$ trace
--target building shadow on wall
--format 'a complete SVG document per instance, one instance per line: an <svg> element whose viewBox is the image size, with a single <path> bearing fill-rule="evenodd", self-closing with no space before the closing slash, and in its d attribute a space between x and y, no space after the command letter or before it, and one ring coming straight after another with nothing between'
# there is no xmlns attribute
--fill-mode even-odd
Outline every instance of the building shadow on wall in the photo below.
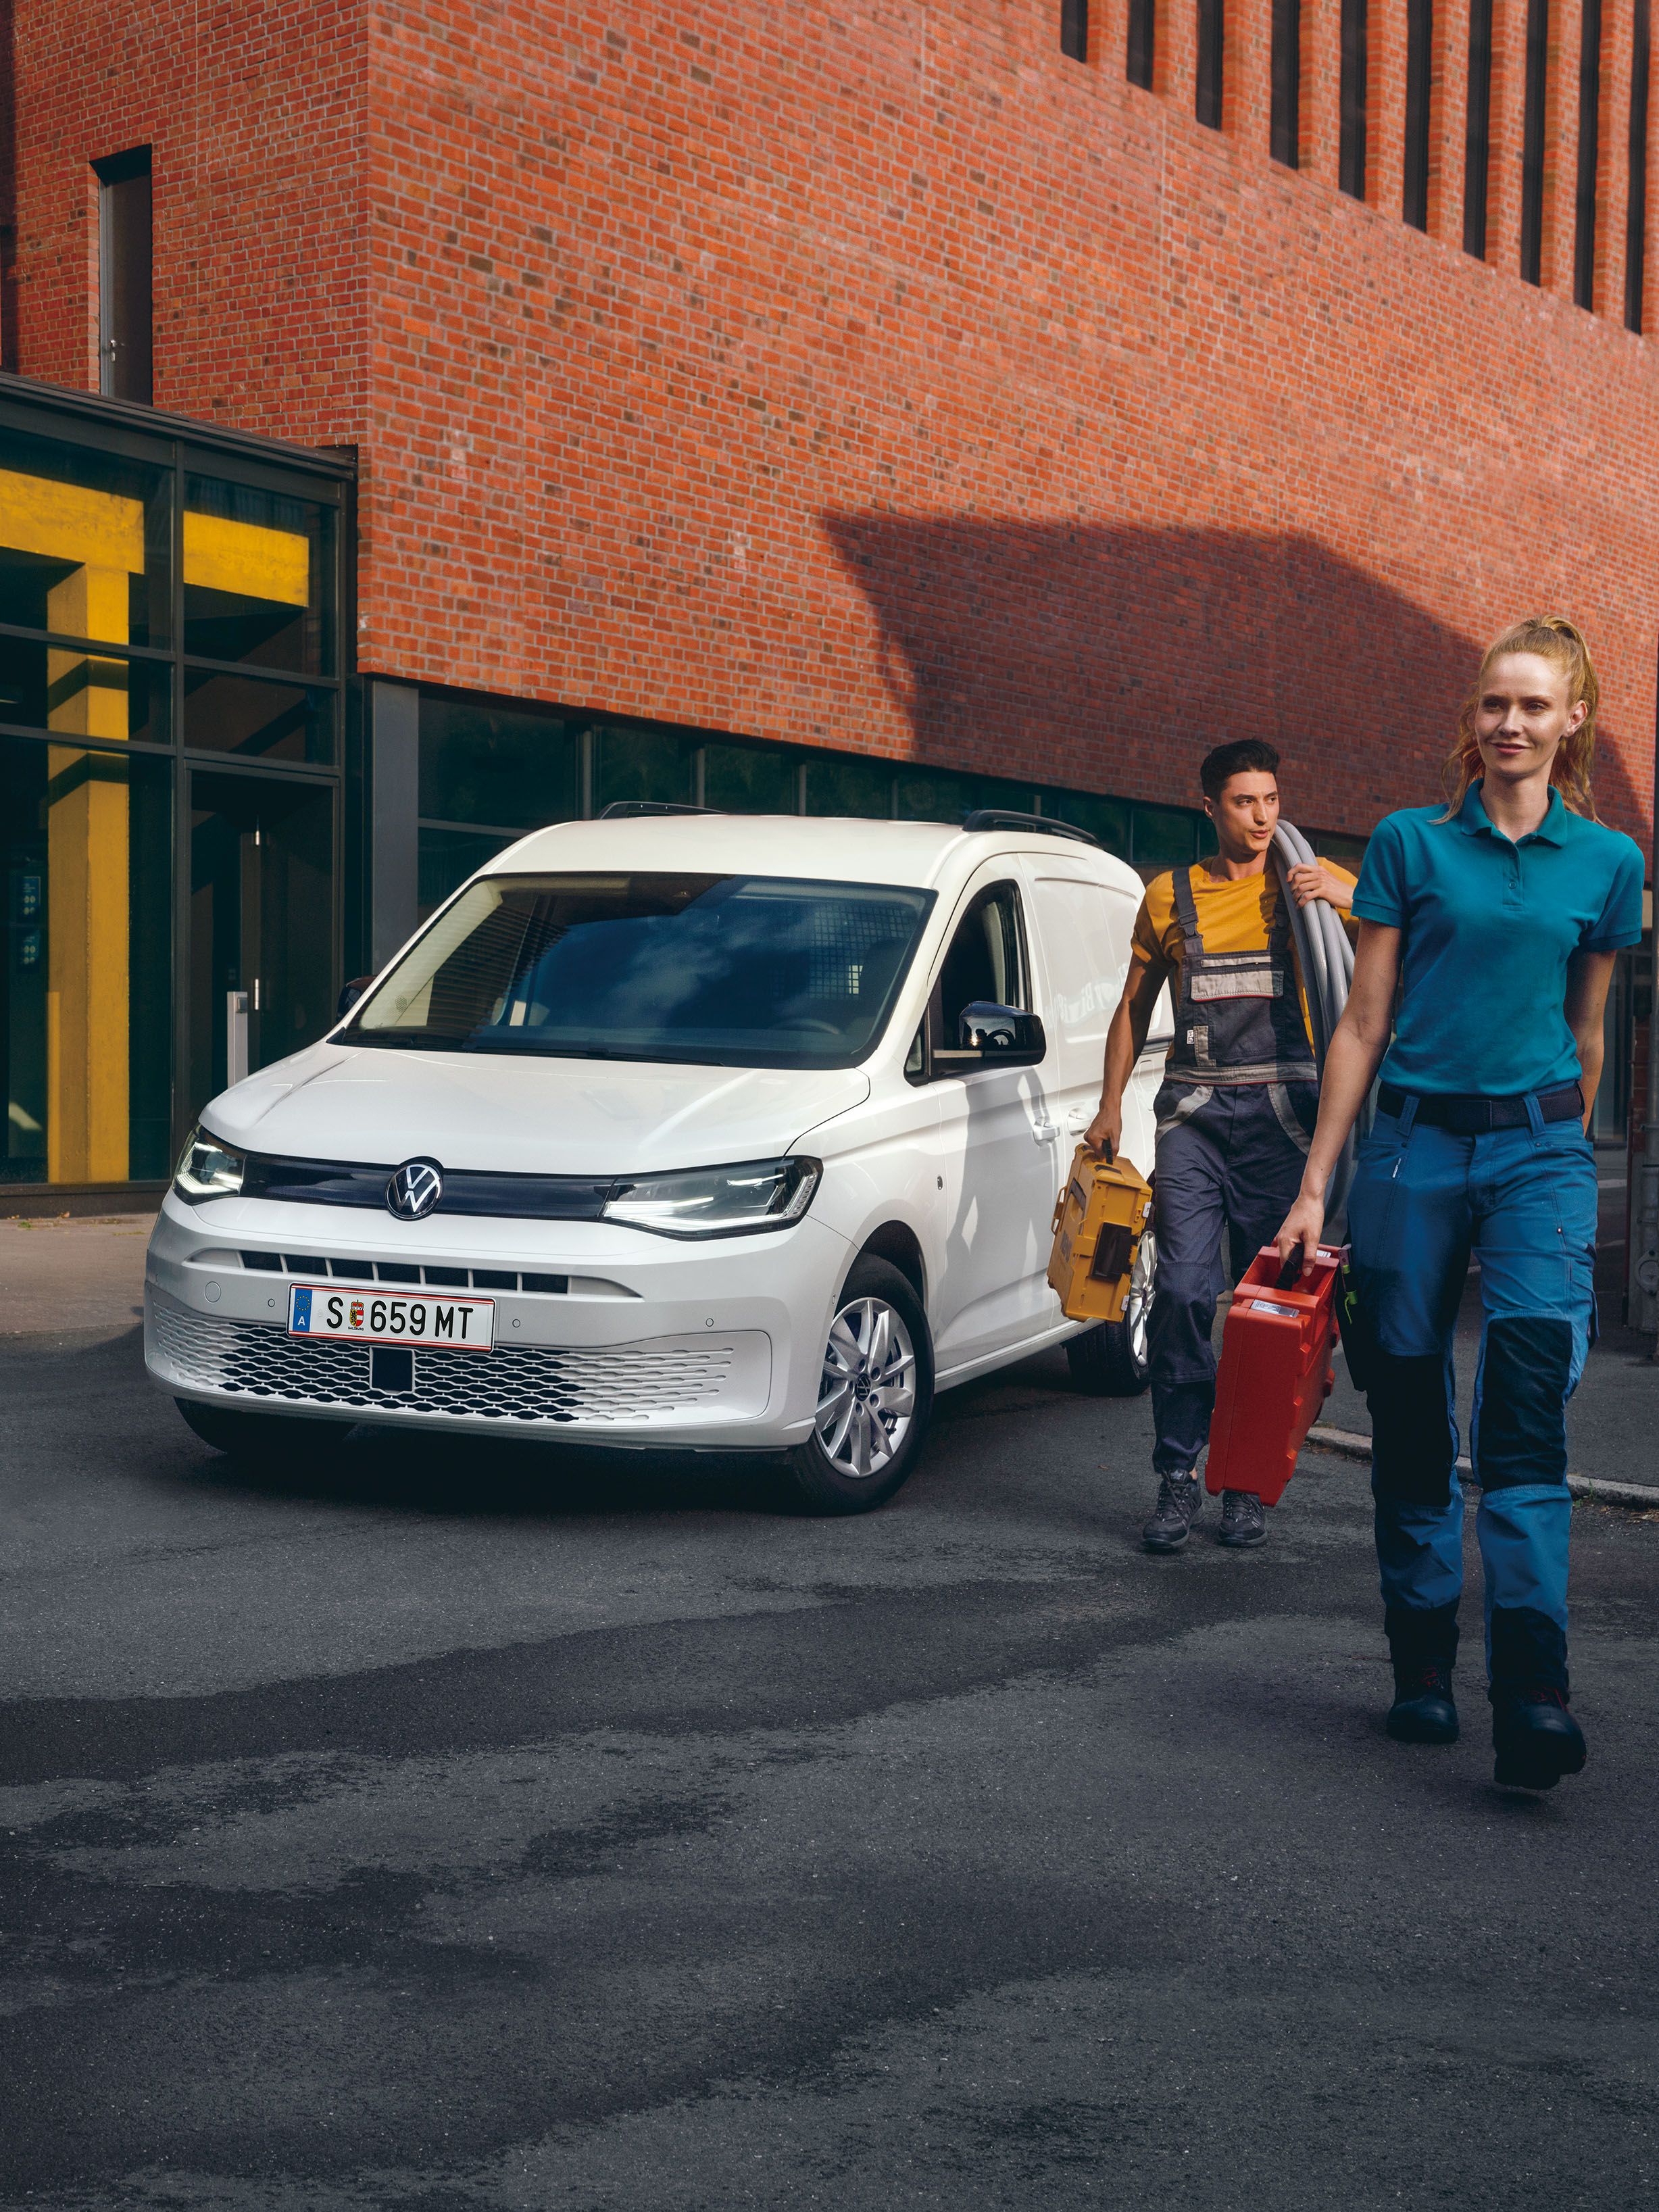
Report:
<svg viewBox="0 0 1659 2212"><path fill-rule="evenodd" d="M1291 816L1324 829L1363 835L1390 808L1438 799L1442 763L1485 643L1440 622L1364 570L1307 536L828 513L825 532L880 623L884 680L909 720L919 757L932 765L1048 781L1169 804L1194 805L1202 753L1225 738L1263 737L1285 754L1284 784ZM1605 733L1597 760L1598 804L1607 820L1636 831L1645 811ZM1492 631L1528 609L1493 606Z"/></svg>

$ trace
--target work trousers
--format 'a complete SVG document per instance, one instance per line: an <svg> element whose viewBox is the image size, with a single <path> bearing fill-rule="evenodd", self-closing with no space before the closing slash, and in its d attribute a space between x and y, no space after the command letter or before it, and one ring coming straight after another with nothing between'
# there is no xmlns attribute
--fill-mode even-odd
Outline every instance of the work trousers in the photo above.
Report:
<svg viewBox="0 0 1659 2212"><path fill-rule="evenodd" d="M1494 1686L1565 1688L1570 1512L1565 1411L1592 1341L1597 1196L1594 1152L1577 1120L1546 1123L1532 1099L1528 1125L1469 1137L1423 1123L1412 1097L1396 1115L1381 1114L1360 1148L1347 1211L1364 1340L1356 1347L1371 1411L1376 1541L1390 1639L1422 1641L1427 1615L1454 1624L1462 1587L1463 1504L1458 1480L1453 1337L1471 1252L1480 1262L1483 1319L1469 1448L1475 1480L1483 1492L1476 1524L1484 1574L1488 1671Z"/></svg>
<svg viewBox="0 0 1659 2212"><path fill-rule="evenodd" d="M1227 1280L1221 1257L1224 1230L1230 1237L1231 1279L1236 1282L1261 1245L1273 1239L1298 1190L1318 1105L1314 1084L1214 1085L1164 1083L1154 1103L1158 1123L1154 1212L1158 1263L1149 1325L1150 1379L1156 1434L1153 1468L1159 1475L1191 1470L1206 1446L1215 1395L1216 1358L1211 1340L1216 1305Z"/></svg>

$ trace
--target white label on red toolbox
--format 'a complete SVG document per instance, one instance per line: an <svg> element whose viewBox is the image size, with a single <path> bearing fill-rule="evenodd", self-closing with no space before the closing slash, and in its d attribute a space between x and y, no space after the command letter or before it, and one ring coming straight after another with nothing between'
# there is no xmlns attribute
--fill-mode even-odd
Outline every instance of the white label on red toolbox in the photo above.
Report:
<svg viewBox="0 0 1659 2212"><path fill-rule="evenodd" d="M290 1334L372 1343L425 1345L485 1352L492 1350L495 1301L490 1299L395 1293L376 1289L296 1285L291 1286L288 1328Z"/></svg>

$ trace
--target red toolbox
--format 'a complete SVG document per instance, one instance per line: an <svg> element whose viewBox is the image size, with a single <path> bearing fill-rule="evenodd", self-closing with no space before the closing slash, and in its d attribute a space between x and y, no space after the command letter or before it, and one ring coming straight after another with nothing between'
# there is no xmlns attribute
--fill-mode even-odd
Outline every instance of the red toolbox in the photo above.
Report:
<svg viewBox="0 0 1659 2212"><path fill-rule="evenodd" d="M1214 1495L1229 1489L1255 1492L1266 1506L1277 1504L1294 1471L1297 1454L1334 1382L1334 1300L1341 1251L1322 1246L1288 1285L1275 1247L1261 1249L1236 1288L1224 1325L1206 1474L1206 1489Z"/></svg>

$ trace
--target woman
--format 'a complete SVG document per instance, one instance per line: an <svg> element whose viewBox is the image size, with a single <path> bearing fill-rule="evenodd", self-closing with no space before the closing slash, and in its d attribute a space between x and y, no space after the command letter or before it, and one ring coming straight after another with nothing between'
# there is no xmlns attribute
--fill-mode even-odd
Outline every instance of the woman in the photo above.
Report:
<svg viewBox="0 0 1659 2212"><path fill-rule="evenodd" d="M1593 1327L1596 1178L1587 1130L1602 1060L1602 1013L1616 951L1640 939L1644 865L1638 846L1595 821L1589 783L1599 686L1583 636L1565 620L1530 618L1510 629L1487 651L1448 768L1449 806L1397 811L1377 825L1352 905L1361 925L1352 996L1328 1054L1318 1121L1300 1189L1277 1239L1282 1258L1318 1244L1328 1177L1382 1064L1376 1127L1363 1143L1347 1207L1359 1318L1348 1358L1371 1405L1376 1540L1396 1691L1388 1731L1401 1741L1449 1743L1458 1734L1451 1680L1463 1564L1451 1343L1471 1251L1480 1259L1484 1316L1471 1442L1486 1594L1487 1663L1498 1784L1543 1790L1584 1765L1585 1740L1567 1705L1566 1595L1569 1527L1565 1407L1583 1365Z"/></svg>

